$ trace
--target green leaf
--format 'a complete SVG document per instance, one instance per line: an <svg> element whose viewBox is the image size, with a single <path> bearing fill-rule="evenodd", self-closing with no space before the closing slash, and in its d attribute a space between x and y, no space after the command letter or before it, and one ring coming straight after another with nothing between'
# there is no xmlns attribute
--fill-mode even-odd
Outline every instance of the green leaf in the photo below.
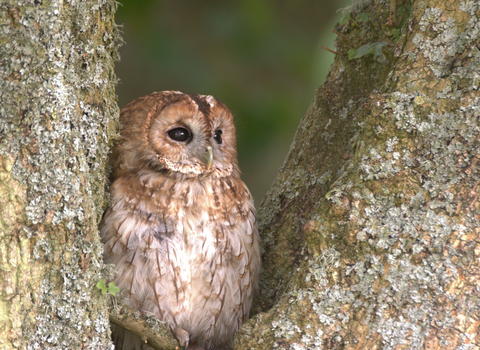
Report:
<svg viewBox="0 0 480 350"><path fill-rule="evenodd" d="M339 24L342 25L346 24L350 19L350 15L351 14L347 13L343 15L339 21Z"/></svg>
<svg viewBox="0 0 480 350"><path fill-rule="evenodd" d="M394 28L390 31L391 35L393 39L393 40L397 40L399 38L401 31L400 29Z"/></svg>
<svg viewBox="0 0 480 350"><path fill-rule="evenodd" d="M356 16L356 20L362 22L368 22L370 19L370 17L368 13L360 13Z"/></svg>
<svg viewBox="0 0 480 350"><path fill-rule="evenodd" d="M348 59L352 60L353 59L358 57L356 57L357 53L357 50L353 48L349 50L348 51Z"/></svg>
<svg viewBox="0 0 480 350"><path fill-rule="evenodd" d="M370 43L368 43L356 49L356 54L352 56L351 60L352 59L360 58L366 55L373 53L374 49L374 44Z"/></svg>
<svg viewBox="0 0 480 350"><path fill-rule="evenodd" d="M357 49L350 49L348 52L348 58L351 59L355 59L360 58L369 54L373 54L376 60L379 56L381 61L385 60L386 58L382 50L384 46L388 45L388 43L386 42L378 42L374 43L369 43L364 45Z"/></svg>
<svg viewBox="0 0 480 350"><path fill-rule="evenodd" d="M120 288L116 286L114 282L110 282L108 286L110 287L108 287L109 289L109 293L113 295L113 296L117 295L115 294L120 291Z"/></svg>
<svg viewBox="0 0 480 350"><path fill-rule="evenodd" d="M100 280L96 285L97 288L102 291L102 294L106 294L107 292L107 286L106 288L105 283L103 279L100 279Z"/></svg>
<svg viewBox="0 0 480 350"><path fill-rule="evenodd" d="M374 49L373 56L374 54L374 59L377 59L377 57L380 57L380 61L384 61L386 58L382 51L384 46L388 45L388 43L386 42L379 42L372 45L374 45Z"/></svg>

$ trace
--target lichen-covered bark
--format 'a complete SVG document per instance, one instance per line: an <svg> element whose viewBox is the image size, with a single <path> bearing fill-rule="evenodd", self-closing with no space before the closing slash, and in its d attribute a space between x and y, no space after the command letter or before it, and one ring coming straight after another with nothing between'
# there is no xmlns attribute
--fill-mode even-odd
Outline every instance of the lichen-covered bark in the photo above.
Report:
<svg viewBox="0 0 480 350"><path fill-rule="evenodd" d="M480 346L478 293L480 286L480 221L479 181L480 177L480 1L397 1L397 17L389 18L389 3L377 0L362 2L353 7L349 22L336 28L342 35L337 41L337 51L342 52L368 44L385 41L392 45L384 47L385 62L376 62L371 54L353 61L338 55L325 84L317 91L315 99L300 126L286 161L260 209L260 219L264 245L264 268L257 314L240 330L235 349L414 349L423 348L474 349ZM401 31L398 41L393 40L399 27Z"/></svg>
<svg viewBox="0 0 480 350"><path fill-rule="evenodd" d="M264 251L262 264L261 293L256 310L268 310L284 293L292 287L289 283L299 264L304 258L302 252L306 246L305 225L309 225L311 213L319 206L319 202L326 200L325 195L342 172L345 165L352 156L354 144L352 139L359 133L359 114L370 101L369 96L372 91L382 86L391 67L391 62L359 61L349 61L345 58L335 62L331 67L325 84L319 88L314 100L302 121L298 129L290 151L280 172L259 210L259 224ZM345 32L351 31L358 35L358 46L369 41L379 41L380 31L360 34L349 28L344 28ZM351 43L340 43L339 50L347 52Z"/></svg>
<svg viewBox="0 0 480 350"><path fill-rule="evenodd" d="M60 1L33 1L16 0L0 2L0 296L0 349L77 349L84 348L97 349L110 348L107 308L105 298L94 285L103 277L102 248L98 237L97 226L104 208L104 173L108 141L115 131L115 119L118 113L116 102L113 62L117 55L117 33L114 21L115 5L114 0Z"/></svg>
<svg viewBox="0 0 480 350"><path fill-rule="evenodd" d="M110 322L127 330L135 334L147 343L150 348L165 350L177 350L181 348L179 343L168 326L163 322L158 319L152 314L145 312L140 312L132 308L125 304L125 301L123 297L114 299L115 303L110 304ZM116 304L119 300L120 304Z"/></svg>

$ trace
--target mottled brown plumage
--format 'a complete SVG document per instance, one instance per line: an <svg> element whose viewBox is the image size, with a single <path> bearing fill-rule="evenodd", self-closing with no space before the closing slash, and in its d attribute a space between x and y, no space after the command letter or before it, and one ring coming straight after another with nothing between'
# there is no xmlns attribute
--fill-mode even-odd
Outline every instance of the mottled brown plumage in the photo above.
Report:
<svg viewBox="0 0 480 350"><path fill-rule="evenodd" d="M128 292L130 305L136 309L152 313L169 324L182 345L196 343L206 349L232 349L237 329L247 320L260 268L259 244L253 200L246 186L240 179L237 159L235 130L231 113L221 102L210 96L190 95L172 91L167 91L138 98L123 109L120 117L122 142L113 149L111 163L113 167L111 191L112 205L105 213L101 226L101 236L105 246L105 262L116 266L118 273L114 283ZM117 349L129 349L140 348L140 339L115 327Z"/></svg>

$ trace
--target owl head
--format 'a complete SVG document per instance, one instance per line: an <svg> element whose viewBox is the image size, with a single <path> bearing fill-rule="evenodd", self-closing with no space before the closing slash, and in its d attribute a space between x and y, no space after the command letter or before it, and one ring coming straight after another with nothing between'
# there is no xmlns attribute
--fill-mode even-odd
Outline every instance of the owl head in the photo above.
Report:
<svg viewBox="0 0 480 350"><path fill-rule="evenodd" d="M239 176L239 169L237 160L235 128L232 115L225 105L211 96L199 95L189 95L174 91L165 91L141 97L131 102L122 109L120 116L120 129L121 141L112 149L111 163L115 171L112 175L113 180L129 172L147 170L162 172L170 176L195 177L216 176Z"/></svg>

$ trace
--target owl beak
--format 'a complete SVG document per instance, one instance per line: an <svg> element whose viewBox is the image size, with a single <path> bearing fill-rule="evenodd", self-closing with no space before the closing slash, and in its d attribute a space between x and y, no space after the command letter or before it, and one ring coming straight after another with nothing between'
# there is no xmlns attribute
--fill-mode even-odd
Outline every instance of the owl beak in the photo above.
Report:
<svg viewBox="0 0 480 350"><path fill-rule="evenodd" d="M205 157L207 169L210 169L212 165L213 161L213 151L211 146L207 146L206 151Z"/></svg>

